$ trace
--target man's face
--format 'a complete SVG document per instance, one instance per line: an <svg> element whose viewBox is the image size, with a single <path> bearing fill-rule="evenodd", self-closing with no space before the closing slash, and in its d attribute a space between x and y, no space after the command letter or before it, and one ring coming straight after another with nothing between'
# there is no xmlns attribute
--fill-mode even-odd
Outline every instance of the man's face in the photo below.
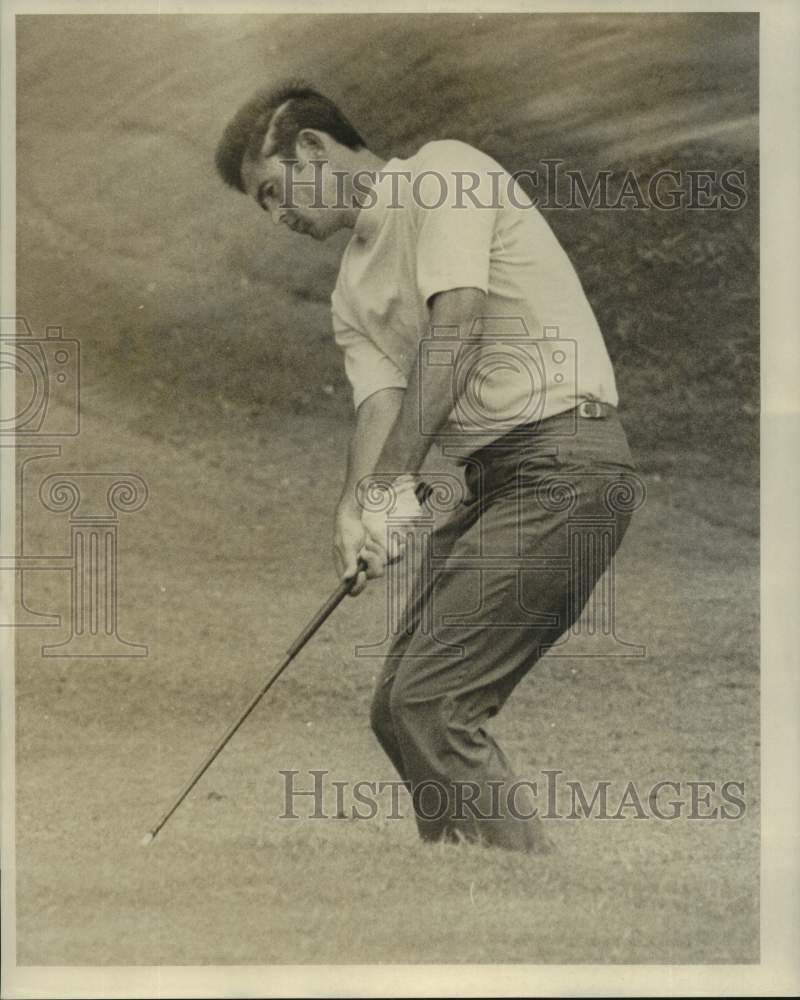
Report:
<svg viewBox="0 0 800 1000"><path fill-rule="evenodd" d="M336 208L336 190L329 160L324 159L324 150L313 150L314 160L307 158L308 152L298 143L297 162L286 160L277 155L264 156L262 152L257 160L246 160L241 169L246 192L264 211L268 212L275 223L282 223L295 232L323 241L343 226L343 213Z"/></svg>

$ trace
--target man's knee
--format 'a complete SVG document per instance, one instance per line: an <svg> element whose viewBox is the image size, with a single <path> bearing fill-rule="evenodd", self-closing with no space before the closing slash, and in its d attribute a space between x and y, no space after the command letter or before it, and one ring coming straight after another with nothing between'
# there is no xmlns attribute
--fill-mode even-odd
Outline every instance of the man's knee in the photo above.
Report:
<svg viewBox="0 0 800 1000"><path fill-rule="evenodd" d="M370 714L370 723L372 731L381 743L385 743L387 739L393 732L393 726L391 712L391 693L393 685L389 682L381 685L376 689L371 705Z"/></svg>
<svg viewBox="0 0 800 1000"><path fill-rule="evenodd" d="M413 709L413 704L409 698L407 693L406 686L400 681L396 680L389 693L388 702L388 708L392 719L397 723L402 725L404 718L405 720Z"/></svg>
<svg viewBox="0 0 800 1000"><path fill-rule="evenodd" d="M449 707L451 699L440 695L428 697L412 685L405 684L399 677L392 686L389 696L389 710L395 731L403 734L406 739L414 742L433 739L436 733L446 731L451 721L452 712Z"/></svg>

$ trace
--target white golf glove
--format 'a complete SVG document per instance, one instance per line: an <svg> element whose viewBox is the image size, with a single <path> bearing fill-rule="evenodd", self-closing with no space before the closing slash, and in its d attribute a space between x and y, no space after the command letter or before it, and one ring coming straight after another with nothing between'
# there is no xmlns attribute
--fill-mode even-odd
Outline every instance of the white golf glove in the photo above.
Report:
<svg viewBox="0 0 800 1000"><path fill-rule="evenodd" d="M361 520L368 537L367 545L372 549L379 547L385 554L385 562L390 563L402 558L405 547L403 536L408 527L408 523L427 516L420 504L415 493L416 483L413 476L404 474L389 482L377 481L369 485L360 498L362 510Z"/></svg>

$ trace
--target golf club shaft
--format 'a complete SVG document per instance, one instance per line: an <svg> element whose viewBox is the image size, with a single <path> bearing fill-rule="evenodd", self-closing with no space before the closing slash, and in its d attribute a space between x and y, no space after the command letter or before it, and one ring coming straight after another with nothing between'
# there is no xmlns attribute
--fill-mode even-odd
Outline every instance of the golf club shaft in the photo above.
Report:
<svg viewBox="0 0 800 1000"><path fill-rule="evenodd" d="M263 697L303 647L352 589L358 574L342 581L289 648L281 664L251 700L249 704L237 719L228 729L196 770L169 808L146 836L145 840L148 844L154 839L191 791L222 750L249 716ZM358 571L366 569L366 562L359 560Z"/></svg>

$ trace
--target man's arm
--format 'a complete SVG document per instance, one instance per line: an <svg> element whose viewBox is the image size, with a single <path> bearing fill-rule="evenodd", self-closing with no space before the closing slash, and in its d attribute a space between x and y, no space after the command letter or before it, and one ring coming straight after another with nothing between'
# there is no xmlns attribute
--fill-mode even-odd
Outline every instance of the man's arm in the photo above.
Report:
<svg viewBox="0 0 800 1000"><path fill-rule="evenodd" d="M420 407L424 406L427 422L436 432L443 426L454 405L451 367L445 366L432 366L422 374L419 355L402 400L402 405L373 467L362 474L376 473L390 476L418 472L432 443L432 436L421 432ZM429 309L431 327L458 327L462 334L471 329L474 319L485 315L485 292L476 288L456 288L436 294L432 298Z"/></svg>
<svg viewBox="0 0 800 1000"><path fill-rule="evenodd" d="M380 453L393 426L401 411L405 390L397 388L387 388L374 393L359 405L356 417L356 426L349 446L345 484L337 507L334 542L334 559L338 573L343 578L352 577L356 572L358 555L366 541L366 533L361 521L361 508L358 503L357 493L358 484L374 471ZM365 587L366 577L362 571L351 592L355 596Z"/></svg>
<svg viewBox="0 0 800 1000"><path fill-rule="evenodd" d="M356 426L349 449L345 485L337 508L334 544L334 558L338 573L343 579L355 576L359 553L369 561L369 571L360 573L350 594L357 595L365 588L367 579L382 575L385 556L378 539L371 539L364 527L357 492L359 483L374 473L385 479L418 472L432 443L431 433L421 434L420 405L426 408L426 421L435 433L444 424L454 405L451 367L435 367L421 373L419 354L406 389L388 388L375 392L362 403L357 411ZM458 288L439 293L432 297L429 313L431 327L445 326L467 332L471 327L475 318L484 315L485 292L475 288Z"/></svg>

